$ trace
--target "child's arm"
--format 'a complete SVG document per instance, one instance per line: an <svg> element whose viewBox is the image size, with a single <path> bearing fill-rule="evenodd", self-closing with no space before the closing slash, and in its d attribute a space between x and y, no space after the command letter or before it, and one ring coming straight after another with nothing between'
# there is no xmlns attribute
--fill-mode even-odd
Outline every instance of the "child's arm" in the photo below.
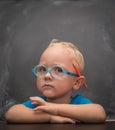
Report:
<svg viewBox="0 0 115 130"><path fill-rule="evenodd" d="M94 123L98 122L97 123L101 122L105 122L106 116L105 112L102 106L98 104L92 104L76 105L64 104L60 104L60 106L58 108L58 114L62 116L64 116L75 119L81 122L89 122L89 123L93 122L91 123L96 122Z"/></svg>
<svg viewBox="0 0 115 130"><path fill-rule="evenodd" d="M104 122L106 118L106 115L104 110L102 106L98 104L89 104L79 105L63 104L59 104L49 103L40 98L36 97L32 97L31 99L35 104L39 104L40 106L34 109L37 113L37 110L39 110L49 113L56 115L67 117L73 119L77 120L75 121L86 122L91 122L89 123L94 122L96 123L100 122Z"/></svg>
<svg viewBox="0 0 115 130"><path fill-rule="evenodd" d="M7 112L5 116L5 117L8 122L17 123L43 123L47 122L52 123L75 123L75 121L69 118L55 115L52 115L52 114L40 111L35 112L34 110L24 106L25 105L19 104L12 106Z"/></svg>

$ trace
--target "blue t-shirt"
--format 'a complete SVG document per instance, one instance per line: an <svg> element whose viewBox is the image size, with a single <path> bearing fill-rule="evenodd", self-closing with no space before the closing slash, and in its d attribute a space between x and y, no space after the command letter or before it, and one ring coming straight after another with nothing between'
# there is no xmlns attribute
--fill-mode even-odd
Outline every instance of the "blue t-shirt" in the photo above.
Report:
<svg viewBox="0 0 115 130"><path fill-rule="evenodd" d="M79 94L76 95L71 98L71 100L69 104L80 104L78 105L83 104L92 104L92 101L91 101L87 98ZM30 100L27 101L23 103L25 106L33 109L39 105L35 105L31 103L33 102ZM38 96L40 97L46 101L48 99L44 96Z"/></svg>

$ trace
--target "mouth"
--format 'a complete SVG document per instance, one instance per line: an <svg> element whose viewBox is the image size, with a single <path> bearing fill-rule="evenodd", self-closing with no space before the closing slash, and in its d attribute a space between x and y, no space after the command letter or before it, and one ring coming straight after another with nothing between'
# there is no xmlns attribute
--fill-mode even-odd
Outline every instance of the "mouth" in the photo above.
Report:
<svg viewBox="0 0 115 130"><path fill-rule="evenodd" d="M44 83L43 88L53 88L53 86L49 84L45 84Z"/></svg>

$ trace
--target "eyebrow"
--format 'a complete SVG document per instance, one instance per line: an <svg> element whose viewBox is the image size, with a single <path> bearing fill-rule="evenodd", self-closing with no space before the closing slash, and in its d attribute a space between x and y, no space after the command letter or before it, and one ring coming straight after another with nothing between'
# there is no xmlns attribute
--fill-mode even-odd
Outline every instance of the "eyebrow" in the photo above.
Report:
<svg viewBox="0 0 115 130"><path fill-rule="evenodd" d="M72 64L79 78L81 75L82 75L80 71L78 70L77 66L76 66L73 64ZM85 80L83 84L85 88L87 88L87 84Z"/></svg>

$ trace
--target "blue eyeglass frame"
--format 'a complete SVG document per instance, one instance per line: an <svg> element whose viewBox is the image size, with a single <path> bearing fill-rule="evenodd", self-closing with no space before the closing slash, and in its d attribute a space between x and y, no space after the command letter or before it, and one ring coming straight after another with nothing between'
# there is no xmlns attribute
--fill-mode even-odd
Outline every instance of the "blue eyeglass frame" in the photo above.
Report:
<svg viewBox="0 0 115 130"><path fill-rule="evenodd" d="M32 69L32 74L33 72L35 76L36 75L38 77L39 77L36 72L36 68L39 66L42 66L46 68L46 73L50 73L51 76L53 77L51 73L52 67L53 68L57 66L53 66L49 69L45 66L41 64L40 64L36 66ZM70 72L66 71L66 70L59 66L56 67L59 67L62 69L63 73L62 77L64 74L65 74L76 77L78 77L78 74L77 74ZM57 77L58 77L58 76L57 75Z"/></svg>

